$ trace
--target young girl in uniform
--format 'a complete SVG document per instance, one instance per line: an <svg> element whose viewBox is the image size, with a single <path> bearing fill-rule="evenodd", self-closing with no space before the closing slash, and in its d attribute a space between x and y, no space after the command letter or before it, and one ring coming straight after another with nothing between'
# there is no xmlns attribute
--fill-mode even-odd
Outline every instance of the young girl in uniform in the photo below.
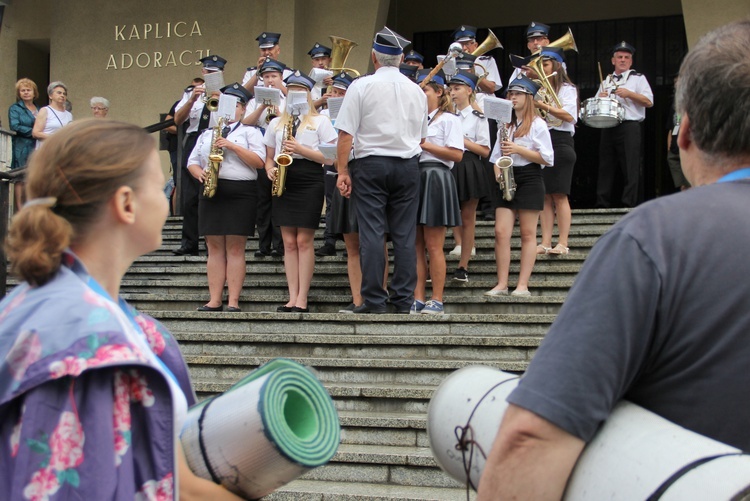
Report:
<svg viewBox="0 0 750 501"><path fill-rule="evenodd" d="M542 166L553 164L554 158L550 137L546 122L535 114L534 97L540 86L522 74L509 84L507 95L513 106L511 122L504 126L499 127L498 138L490 158L490 162L495 162L502 156L509 156L513 161L513 173L517 187L514 198L508 203L500 193L497 200L495 231L495 251L497 267L498 282L496 286L484 294L490 296L507 295L511 248L510 241L516 217L519 221L521 237L521 260L519 278L513 296L529 296L528 284L536 257L536 231L540 212L543 208L545 191L542 175ZM507 128L507 137L503 138L504 128Z"/></svg>

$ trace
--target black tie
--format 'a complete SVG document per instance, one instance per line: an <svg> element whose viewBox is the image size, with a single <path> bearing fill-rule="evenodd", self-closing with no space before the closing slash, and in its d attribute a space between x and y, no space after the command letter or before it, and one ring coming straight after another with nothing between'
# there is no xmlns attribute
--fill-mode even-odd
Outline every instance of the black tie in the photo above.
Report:
<svg viewBox="0 0 750 501"><path fill-rule="evenodd" d="M293 124L292 131L292 137L296 137L297 131L300 124L300 120L299 117L295 117Z"/></svg>
<svg viewBox="0 0 750 501"><path fill-rule="evenodd" d="M231 128L230 126L226 126L222 129L221 136L224 138L226 138L229 134L231 130Z"/></svg>
<svg viewBox="0 0 750 501"><path fill-rule="evenodd" d="M623 75L621 74L619 75L614 75L614 79L618 81L622 78Z"/></svg>

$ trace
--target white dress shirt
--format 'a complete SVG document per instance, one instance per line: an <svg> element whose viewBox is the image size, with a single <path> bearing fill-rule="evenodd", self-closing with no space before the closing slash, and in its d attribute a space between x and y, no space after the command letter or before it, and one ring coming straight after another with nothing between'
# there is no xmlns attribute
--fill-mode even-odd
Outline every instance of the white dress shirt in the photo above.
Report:
<svg viewBox="0 0 750 501"><path fill-rule="evenodd" d="M381 67L373 74L358 78L349 86L336 121L336 128L353 135L355 159L374 155L404 158L410 158L421 153L420 141L427 136L427 100L421 88L401 73L397 67Z"/></svg>
<svg viewBox="0 0 750 501"><path fill-rule="evenodd" d="M266 120L268 114L272 108L269 106L262 112L258 119L256 123L257 126L265 130L269 124ZM257 103L255 98L251 99L246 108L245 117L249 115L259 107L262 106L262 103ZM280 99L280 104L278 107L278 111L280 115L285 108L285 97L282 92Z"/></svg>
<svg viewBox="0 0 750 501"><path fill-rule="evenodd" d="M328 117L321 115L308 116L308 123L304 125L305 118L300 116L300 123L295 138L300 144L309 148L317 150L320 144L330 144L335 142L337 138L337 134ZM269 147L275 148L276 154L280 153L282 148L282 140L284 132L284 127L281 121L281 117L274 118L267 128L263 140L265 145ZM301 159L306 157L299 154L292 154L292 158Z"/></svg>
<svg viewBox="0 0 750 501"><path fill-rule="evenodd" d="M483 116L479 116L475 111L470 104L457 113L462 123L463 136L467 139L482 146L490 147L490 137L488 120Z"/></svg>
<svg viewBox="0 0 750 501"><path fill-rule="evenodd" d="M619 80L615 78L610 73L600 86L597 95L602 92L607 92L621 104L624 110L624 120L635 121L641 121L645 119L645 107L630 99L622 98L613 94L614 90L618 87L622 87L642 95L653 103L653 92L645 76L631 69L622 73Z"/></svg>
<svg viewBox="0 0 750 501"><path fill-rule="evenodd" d="M434 110L429 116L428 133L425 141L437 145L457 149L463 152L464 150L463 132L461 119L455 115L447 112L437 113L438 110ZM423 150L419 159L419 163L431 161L441 163L452 169L454 162L438 158L431 153Z"/></svg>
<svg viewBox="0 0 750 501"><path fill-rule="evenodd" d="M552 127L550 129L568 132L572 135L571 136L575 134L575 124L578 120L579 107L578 104L578 94L575 86L564 82L562 86L557 94L563 109L573 117L574 121L571 123L563 121L563 122L560 126Z"/></svg>
<svg viewBox="0 0 750 501"><path fill-rule="evenodd" d="M518 145L540 153L544 162L548 165L554 165L554 153L548 128L546 122L539 117L535 117L532 123L529 131L525 136L519 137L514 136L515 129L511 127L509 133L510 140ZM495 163L502 155L501 148L502 128L502 124L499 124L497 140L490 156L490 162ZM530 161L518 154L512 154L513 166L517 167L531 164ZM541 165L543 169L546 165Z"/></svg>
<svg viewBox="0 0 750 501"><path fill-rule="evenodd" d="M190 109L188 118L189 122L188 128L186 129L186 133L191 133L198 132L198 128L205 105L202 98L200 96L192 105ZM175 114L184 106L189 105L189 100L192 92L184 93L183 97L175 107ZM208 127L214 127L217 123L218 118L216 112L210 112Z"/></svg>
<svg viewBox="0 0 750 501"><path fill-rule="evenodd" d="M257 128L236 123L229 124L230 130L228 140L254 153L265 163L266 151L263 141L263 137ZM256 169L248 166L232 151L225 149L223 162L219 172L219 179L244 181L249 180L256 180L258 175ZM213 128L208 128L199 137L188 161L188 165L199 165L202 169L206 169L208 165L208 158L211 148L213 136Z"/></svg>

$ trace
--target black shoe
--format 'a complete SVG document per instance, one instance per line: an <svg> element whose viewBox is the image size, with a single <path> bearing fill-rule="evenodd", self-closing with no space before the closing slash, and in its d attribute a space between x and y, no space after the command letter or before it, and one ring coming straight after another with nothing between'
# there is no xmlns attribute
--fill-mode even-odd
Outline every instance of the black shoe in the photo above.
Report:
<svg viewBox="0 0 750 501"><path fill-rule="evenodd" d="M485 213L483 217L484 221L494 221L495 219L495 218L494 214L490 213Z"/></svg>
<svg viewBox="0 0 750 501"><path fill-rule="evenodd" d="M255 251L254 256L257 258L263 258L269 256L271 256L271 252L267 250L259 249Z"/></svg>
<svg viewBox="0 0 750 501"><path fill-rule="evenodd" d="M335 244L326 243L315 251L315 255L319 257L330 256L336 256L336 251Z"/></svg>
<svg viewBox="0 0 750 501"><path fill-rule="evenodd" d="M195 249L190 249L183 247L178 248L172 251L174 255L191 256L198 256L199 252L197 248Z"/></svg>
<svg viewBox="0 0 750 501"><path fill-rule="evenodd" d="M291 312L293 311L293 307L289 307L284 305L277 307L276 311L278 312L282 312L286 313Z"/></svg>
<svg viewBox="0 0 750 501"><path fill-rule="evenodd" d="M242 311L241 308L237 307L228 306L226 311L229 312L240 312Z"/></svg>
<svg viewBox="0 0 750 501"><path fill-rule="evenodd" d="M272 249L269 256L277 258L285 256L283 250L276 249Z"/></svg>
<svg viewBox="0 0 750 501"><path fill-rule="evenodd" d="M303 308L295 306L291 308L291 312L300 313L307 313L309 312L309 308Z"/></svg>
<svg viewBox="0 0 750 501"><path fill-rule="evenodd" d="M368 306L366 303L353 309L353 313L358 314L383 314L387 311L385 307L375 308L377 307Z"/></svg>
<svg viewBox="0 0 750 501"><path fill-rule="evenodd" d="M468 273L466 269L459 267L454 273L453 278L454 280L466 283L468 283L469 279L468 278Z"/></svg>
<svg viewBox="0 0 750 501"><path fill-rule="evenodd" d="M217 312L223 310L223 305L221 305L217 307L211 307L207 304L197 308L197 311Z"/></svg>

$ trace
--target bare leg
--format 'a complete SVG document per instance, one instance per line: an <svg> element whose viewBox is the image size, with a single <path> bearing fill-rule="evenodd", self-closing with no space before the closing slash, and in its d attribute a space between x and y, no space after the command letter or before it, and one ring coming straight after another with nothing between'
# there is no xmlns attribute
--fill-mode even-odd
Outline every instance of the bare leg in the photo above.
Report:
<svg viewBox="0 0 750 501"><path fill-rule="evenodd" d="M528 283L535 263L536 255L536 237L537 225L539 217L539 211L525 210L519 210L519 219L521 238L521 260L519 277L516 290L523 291L528 290Z"/></svg>
<svg viewBox="0 0 750 501"><path fill-rule="evenodd" d="M462 249L464 227L460 226L457 226L452 228L453 236L455 243L456 246L462 246ZM462 212L463 212L463 203L462 205ZM463 213L462 213L462 217L463 217Z"/></svg>
<svg viewBox="0 0 750 501"><path fill-rule="evenodd" d="M432 279L432 294L431 299L443 302L443 296L446 274L446 267L445 256L443 247L445 243L446 227L435 227L423 226L424 241L429 257L429 264L430 276Z"/></svg>
<svg viewBox="0 0 750 501"><path fill-rule="evenodd" d="M418 225L416 230L417 276L417 282L414 294L415 299L425 303L427 271L427 263L425 253L425 249L424 226Z"/></svg>
<svg viewBox="0 0 750 501"><path fill-rule="evenodd" d="M315 259L313 243L315 230L307 228L297 228L297 248L299 263L299 267L298 271L299 275L299 288L295 303L294 305L300 308L307 308L309 290L314 271Z"/></svg>
<svg viewBox="0 0 750 501"><path fill-rule="evenodd" d="M359 245L359 237L358 233L349 233L344 235L344 240L347 252L347 268L352 296L352 302L357 306L363 305L363 300L361 294L361 290L362 274L360 266Z"/></svg>
<svg viewBox="0 0 750 501"><path fill-rule="evenodd" d="M497 208L495 216L495 253L497 268L498 283L492 290L500 290L507 289L511 256L511 245L510 241L515 221L515 212L506 208Z"/></svg>
<svg viewBox="0 0 750 501"><path fill-rule="evenodd" d="M290 298L286 304L287 308L295 306L299 292L299 259L297 245L297 227L288 227L282 226L281 231L285 254L284 255L284 264Z"/></svg>
<svg viewBox="0 0 750 501"><path fill-rule="evenodd" d="M541 245L546 248L552 248L552 239L555 217L555 208L556 204L554 202L553 195L547 194L544 200L544 208L541 214L541 220L542 238Z"/></svg>
<svg viewBox="0 0 750 501"><path fill-rule="evenodd" d="M227 264L226 247L226 240L224 236L211 236L207 235L205 238L208 252L207 267L207 271L210 299L206 306L217 307L222 304L222 297L224 286L226 279Z"/></svg>
<svg viewBox="0 0 750 501"><path fill-rule="evenodd" d="M247 237L236 235L226 235L227 267L228 305L229 307L239 307L239 297L243 286L246 273L245 248Z"/></svg>
<svg viewBox="0 0 750 501"><path fill-rule="evenodd" d="M559 234L558 243L568 248L568 241L572 220L572 214L568 196L564 194L557 194L552 194L555 207Z"/></svg>
<svg viewBox="0 0 750 501"><path fill-rule="evenodd" d="M15 202L16 212L20 211L21 208L25 202L24 183L20 182L14 183L14 198Z"/></svg>
<svg viewBox="0 0 750 501"><path fill-rule="evenodd" d="M475 245L475 233L476 211L478 203L478 199L471 199L461 203L461 212L462 224L461 231L464 244L461 250L461 257L459 263L459 267L468 270L468 265L471 258L471 252ZM454 234L456 230L454 227Z"/></svg>

